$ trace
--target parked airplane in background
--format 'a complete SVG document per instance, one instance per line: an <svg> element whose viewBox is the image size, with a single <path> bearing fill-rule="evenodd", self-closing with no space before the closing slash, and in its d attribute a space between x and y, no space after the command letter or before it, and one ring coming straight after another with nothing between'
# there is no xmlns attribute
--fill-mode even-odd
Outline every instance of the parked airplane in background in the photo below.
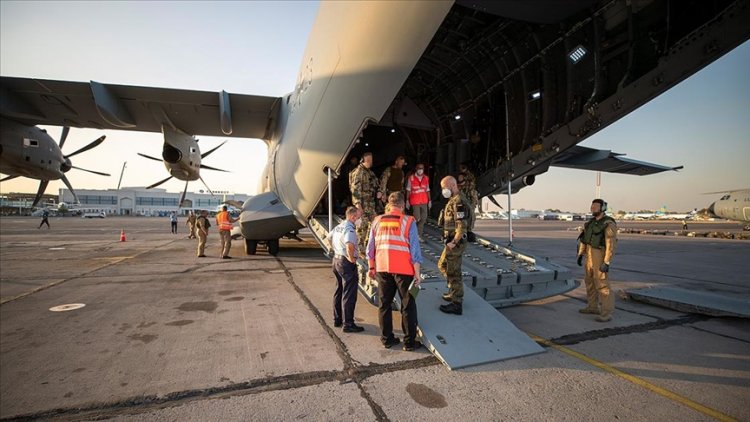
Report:
<svg viewBox="0 0 750 422"><path fill-rule="evenodd" d="M69 132L69 126L63 127L59 145L45 130L32 126L25 125L2 117L0 121L0 173L10 175L2 178L0 182L9 180L19 177L25 177L40 180L38 191L31 207L35 207L44 193L50 180L62 180L77 201L77 197L73 188L65 175L71 168L105 176L110 174L76 167L72 165L70 158L78 154L89 150L101 144L105 140L105 135L66 156L61 150Z"/></svg>
<svg viewBox="0 0 750 422"><path fill-rule="evenodd" d="M182 206L187 192L189 182L200 179L208 191L213 195L211 190L200 175L200 169L205 169L225 172L227 171L201 164L201 160L222 146L225 142L202 154L196 138L179 130L164 115L164 119L168 121L169 125L163 125L162 130L164 141L161 159L140 153L137 155L153 160L163 162L170 176L147 187L149 189L156 187L174 178L186 181L178 206Z"/></svg>
<svg viewBox="0 0 750 422"><path fill-rule="evenodd" d="M750 10L742 0L680 1L659 0L636 2L617 0L502 2L458 0L421 2L322 2L304 54L295 91L279 98L210 92L5 77L0 79L3 96L1 114L28 125L45 124L162 132L167 140L171 129L197 135L259 138L266 141L269 154L259 193L244 203L240 226L250 253L259 240L278 250L278 240L309 224L327 191L328 174L335 176L334 184L347 184L343 170L350 157L373 151L376 167L388 166L398 154L428 165L435 211L441 208L438 183L444 175L455 173L459 163L467 163L476 176L480 197L514 192L532 183L552 165L638 175L677 169L624 158L619 154L576 145L675 85L750 38Z"/></svg>
<svg viewBox="0 0 750 422"><path fill-rule="evenodd" d="M727 193L708 207L709 214L714 217L743 222L750 223L750 189L737 190L712 193Z"/></svg>

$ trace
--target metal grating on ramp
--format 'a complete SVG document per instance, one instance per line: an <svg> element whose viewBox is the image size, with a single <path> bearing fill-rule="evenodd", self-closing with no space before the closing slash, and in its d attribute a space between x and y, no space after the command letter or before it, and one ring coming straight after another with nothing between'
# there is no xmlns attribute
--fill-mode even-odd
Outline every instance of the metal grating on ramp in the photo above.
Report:
<svg viewBox="0 0 750 422"><path fill-rule="evenodd" d="M441 296L446 290L445 282L424 282L417 298L418 328L422 341L429 350L451 370L495 362L544 352L545 350L520 330L492 306L470 289L464 289L463 315L445 314L438 309L439 305L446 303Z"/></svg>

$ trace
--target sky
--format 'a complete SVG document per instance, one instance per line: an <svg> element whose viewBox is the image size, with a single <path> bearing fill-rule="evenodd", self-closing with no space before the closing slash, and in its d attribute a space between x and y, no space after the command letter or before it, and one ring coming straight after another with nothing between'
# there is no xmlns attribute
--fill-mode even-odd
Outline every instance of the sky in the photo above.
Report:
<svg viewBox="0 0 750 422"><path fill-rule="evenodd" d="M274 96L282 96L293 90L306 44L319 4L313 1L193 2L20 2L3 0L0 4L0 75L9 76L121 84ZM721 195L706 193L750 187L750 77L750 42L744 44L670 90L580 144L627 154L630 158L672 166L684 165L684 170L648 176L631 176L602 173L601 196L608 201L612 210L666 209L670 211L684 211L706 207ZM75 189L116 189L123 163L127 162L121 186L146 186L167 176L163 164L136 156L137 152L159 157L163 140L161 134L73 128L62 152L71 152L106 133L107 139L100 147L73 157L74 166L112 173L108 178L74 170L66 173ZM596 172L565 169L553 169L537 178L535 184L512 196L513 208L587 211L595 192ZM231 173L204 171L200 173L211 189L254 195L268 152L261 140L232 138L203 162ZM0 192L36 192L38 181L20 178L0 184ZM203 152L222 142L225 138L199 136ZM172 192L181 192L185 184L174 179L160 186ZM62 183L52 180L46 192L56 194ZM60 127L45 127L54 138L59 139ZM190 191L205 189L199 182L191 182ZM496 199L505 206L508 196L500 195Z"/></svg>

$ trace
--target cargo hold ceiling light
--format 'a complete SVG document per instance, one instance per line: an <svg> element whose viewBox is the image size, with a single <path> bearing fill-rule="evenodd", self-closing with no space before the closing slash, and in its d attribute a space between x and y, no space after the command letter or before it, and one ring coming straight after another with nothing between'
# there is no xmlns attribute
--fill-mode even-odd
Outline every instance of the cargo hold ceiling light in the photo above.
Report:
<svg viewBox="0 0 750 422"><path fill-rule="evenodd" d="M455 120L459 120L461 119L461 115L460 114L456 114L454 117Z"/></svg>
<svg viewBox="0 0 750 422"><path fill-rule="evenodd" d="M572 63L575 64L579 62L587 53L587 50L581 45L577 45L572 51L568 53L568 56Z"/></svg>
<svg viewBox="0 0 750 422"><path fill-rule="evenodd" d="M529 99L533 101L536 100L540 99L542 95L541 90L537 90L532 92L529 94Z"/></svg>

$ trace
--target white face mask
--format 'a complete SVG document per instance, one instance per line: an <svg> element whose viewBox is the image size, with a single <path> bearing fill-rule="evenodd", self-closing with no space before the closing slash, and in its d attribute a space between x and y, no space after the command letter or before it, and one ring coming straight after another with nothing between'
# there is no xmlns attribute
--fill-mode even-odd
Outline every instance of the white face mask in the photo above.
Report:
<svg viewBox="0 0 750 422"><path fill-rule="evenodd" d="M447 199L451 197L452 196L452 192L451 189L447 188L443 188L442 191L442 193L443 197Z"/></svg>
<svg viewBox="0 0 750 422"><path fill-rule="evenodd" d="M416 171L417 175L422 176L424 172L424 170L423 169L419 169Z"/></svg>
<svg viewBox="0 0 750 422"><path fill-rule="evenodd" d="M354 223L355 227L360 227L362 224L363 223L362 218L358 218Z"/></svg>

